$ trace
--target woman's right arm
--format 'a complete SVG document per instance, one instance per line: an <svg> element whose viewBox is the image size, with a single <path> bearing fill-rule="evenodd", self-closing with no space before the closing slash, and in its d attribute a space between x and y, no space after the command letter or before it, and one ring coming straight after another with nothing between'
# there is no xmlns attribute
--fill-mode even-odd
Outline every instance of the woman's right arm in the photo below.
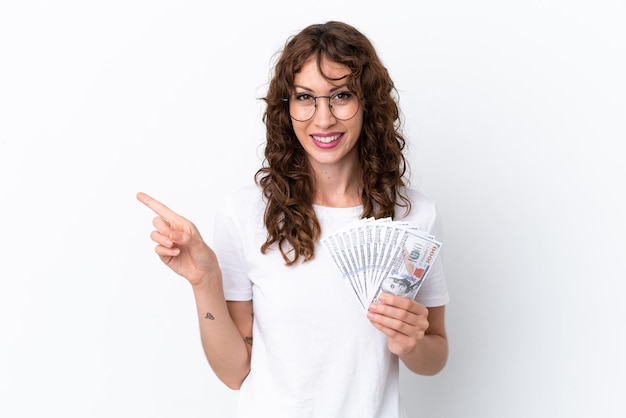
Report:
<svg viewBox="0 0 626 418"><path fill-rule="evenodd" d="M250 370L250 351L252 340L252 301L238 302L226 302L224 295L221 272L215 253L205 242L193 223L177 214L161 203L144 193L138 193L136 198L159 215L152 220L155 228L150 237L157 244L155 251L163 262L178 274L186 278L192 286L198 314L202 344L208 362L220 380L233 389L238 389Z"/></svg>
<svg viewBox="0 0 626 418"><path fill-rule="evenodd" d="M223 292L220 278L218 286L217 281L208 280L206 284L193 286L193 291L196 303L202 345L207 359L211 367L216 374L229 388L238 390L250 369L250 360L252 340L252 301L234 302L224 300Z"/></svg>

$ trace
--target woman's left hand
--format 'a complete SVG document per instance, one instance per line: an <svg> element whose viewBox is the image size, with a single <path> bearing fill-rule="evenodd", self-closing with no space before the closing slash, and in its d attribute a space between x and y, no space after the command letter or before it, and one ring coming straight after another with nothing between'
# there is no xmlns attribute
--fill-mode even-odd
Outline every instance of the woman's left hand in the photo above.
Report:
<svg viewBox="0 0 626 418"><path fill-rule="evenodd" d="M387 293L381 293L378 297L379 303L374 302L370 305L367 316L371 323L388 337L388 347L391 352L399 356L403 356L411 352L424 337L429 325L428 316L429 312L427 308L421 304L411 299Z"/></svg>

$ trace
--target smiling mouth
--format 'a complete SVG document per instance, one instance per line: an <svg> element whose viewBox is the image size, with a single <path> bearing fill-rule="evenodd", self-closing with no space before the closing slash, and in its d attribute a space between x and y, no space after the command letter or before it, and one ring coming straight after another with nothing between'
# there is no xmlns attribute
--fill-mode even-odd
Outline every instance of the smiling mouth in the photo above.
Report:
<svg viewBox="0 0 626 418"><path fill-rule="evenodd" d="M327 144L336 141L342 135L340 134L336 134L336 135L320 137L321 136L312 136L314 140L319 142Z"/></svg>

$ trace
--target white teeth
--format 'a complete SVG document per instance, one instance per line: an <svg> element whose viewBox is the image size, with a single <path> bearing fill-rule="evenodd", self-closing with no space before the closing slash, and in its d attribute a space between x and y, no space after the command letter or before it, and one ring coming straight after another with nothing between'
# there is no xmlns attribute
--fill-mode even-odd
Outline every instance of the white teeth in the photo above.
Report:
<svg viewBox="0 0 626 418"><path fill-rule="evenodd" d="M334 141L338 139L341 136L338 134L336 135L325 137L321 137L313 136L313 138L317 141L324 143L329 143Z"/></svg>

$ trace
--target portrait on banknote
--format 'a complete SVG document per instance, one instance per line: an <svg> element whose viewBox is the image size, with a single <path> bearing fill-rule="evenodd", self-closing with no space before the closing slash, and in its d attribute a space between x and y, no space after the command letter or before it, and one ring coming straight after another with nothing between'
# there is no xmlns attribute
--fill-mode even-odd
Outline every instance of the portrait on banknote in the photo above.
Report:
<svg viewBox="0 0 626 418"><path fill-rule="evenodd" d="M376 301L382 291L414 299L441 247L441 243L431 236L407 223L386 218L374 220L367 218L354 223L326 237L322 241L341 273L343 278L351 287L361 306L366 310L372 301Z"/></svg>

